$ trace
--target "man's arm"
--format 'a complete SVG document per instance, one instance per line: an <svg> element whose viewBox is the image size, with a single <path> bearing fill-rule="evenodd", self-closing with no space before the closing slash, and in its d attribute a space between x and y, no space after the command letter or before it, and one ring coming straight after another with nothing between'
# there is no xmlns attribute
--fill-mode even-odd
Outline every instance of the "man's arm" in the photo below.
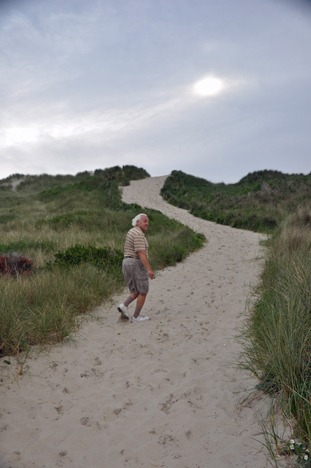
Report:
<svg viewBox="0 0 311 468"><path fill-rule="evenodd" d="M155 275L150 265L145 251L140 251L138 252L137 252L142 263L147 270L148 272L148 276L151 278L149 279L154 279L155 277Z"/></svg>

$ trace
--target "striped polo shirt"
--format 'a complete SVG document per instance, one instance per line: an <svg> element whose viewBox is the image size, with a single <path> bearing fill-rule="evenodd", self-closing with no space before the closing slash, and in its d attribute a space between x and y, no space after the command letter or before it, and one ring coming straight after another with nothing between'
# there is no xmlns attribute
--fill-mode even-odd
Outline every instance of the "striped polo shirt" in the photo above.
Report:
<svg viewBox="0 0 311 468"><path fill-rule="evenodd" d="M128 257L139 258L138 251L145 251L148 258L148 243L143 231L137 226L129 230L127 234L124 249L124 257Z"/></svg>

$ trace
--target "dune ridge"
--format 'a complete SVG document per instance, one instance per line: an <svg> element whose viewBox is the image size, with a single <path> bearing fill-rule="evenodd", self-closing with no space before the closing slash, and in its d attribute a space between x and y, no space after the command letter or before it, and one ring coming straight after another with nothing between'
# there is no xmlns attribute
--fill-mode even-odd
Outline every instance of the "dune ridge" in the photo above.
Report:
<svg viewBox="0 0 311 468"><path fill-rule="evenodd" d="M94 320L84 324L74 343L66 343L52 348L49 353L27 361L27 372L14 383L11 376L5 377L5 364L1 363L4 386L0 387L1 398L0 421L0 468L95 467L129 467L210 468L243 467L262 468L266 467L266 458L259 443L252 439L260 439L260 428L255 416L256 411L265 411L265 402L255 399L244 405L239 404L245 393L253 384L248 375L234 366L241 349L234 339L234 334L242 319L242 314L250 285L257 283L260 266L259 234L218 225L192 216L188 212L165 203L159 195L165 176L130 182L130 186L123 188L123 201L138 203L147 208L154 208L206 235L209 243L175 267L157 273L156 278L151 284L144 312L152 320L139 324L132 324L120 318L116 306L127 294L127 290L97 310L102 322Z"/></svg>

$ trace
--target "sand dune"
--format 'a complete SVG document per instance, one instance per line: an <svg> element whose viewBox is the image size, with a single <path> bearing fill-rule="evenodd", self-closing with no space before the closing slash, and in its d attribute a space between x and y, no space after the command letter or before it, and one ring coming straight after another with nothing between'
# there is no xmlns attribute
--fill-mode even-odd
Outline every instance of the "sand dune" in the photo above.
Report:
<svg viewBox="0 0 311 468"><path fill-rule="evenodd" d="M67 467L80 468L134 467L205 468L239 467L264 468L267 461L258 441L260 429L255 417L255 411L264 410L264 402L253 400L251 404L240 406L240 401L252 385L246 372L237 369L234 364L241 349L233 339L236 329L239 325L250 285L256 283L260 269L258 234L219 225L195 218L186 211L167 205L158 194L166 177L157 177L133 182L122 190L124 202L136 202L148 208L155 208L206 235L208 242L205 247L176 266L157 273L143 311L152 319L138 325L120 319L116 306L126 295L126 291L112 302L104 305L98 310L103 320L86 323L74 344L65 344L52 348L50 352L27 361L28 371L15 382L5 375L6 364L0 361L2 376L0 420L0 468L27 468Z"/></svg>

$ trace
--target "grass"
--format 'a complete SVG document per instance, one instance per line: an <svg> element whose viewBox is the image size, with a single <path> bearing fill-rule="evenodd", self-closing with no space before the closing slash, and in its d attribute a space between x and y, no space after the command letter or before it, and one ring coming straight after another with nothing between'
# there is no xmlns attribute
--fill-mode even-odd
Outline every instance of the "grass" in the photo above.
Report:
<svg viewBox="0 0 311 468"><path fill-rule="evenodd" d="M93 175L87 172L71 176L24 176L19 174L0 182L0 253L16 252L34 260L34 270L30 277L0 277L0 354L5 355L15 355L28 350L30 346L55 343L70 335L79 325L84 315L125 286L121 270L119 253L123 250L126 233L131 227L131 220L140 211L146 212L151 220L147 235L150 247L149 258L154 269L159 269L183 260L191 252L202 246L205 238L179 223L166 217L160 212L122 203L118 184L128 184L129 180L148 176L145 170L131 166L124 166L95 171ZM111 251L118 253L115 266L110 268L95 255ZM77 260L66 269L56 259L68 259L69 252L71 259ZM11 179L23 180L13 193L10 184Z"/></svg>
<svg viewBox="0 0 311 468"><path fill-rule="evenodd" d="M66 269L56 265L47 270L46 264L55 262L55 255L79 245L92 252L96 249L122 250L126 233L131 226L131 219L140 211L146 211L137 205L125 205L121 200L118 184L128 184L130 179L148 177L146 172L133 166L125 166L67 176L27 176L16 174L0 182L0 253L18 252L34 260L35 269L32 277L0 278L1 309L0 324L0 347L2 355L17 354L31 346L60 341L78 327L83 315L125 286L120 269L106 270L88 260ZM249 174L236 184L215 184L174 170L164 185L162 195L170 203L190 210L192 214L219 223L271 234L266 244L266 257L260 283L256 291L258 298L250 311L241 335L243 350L242 365L259 378L258 389L272 395L283 412L284 419L292 424L294 438L311 445L311 195L311 175L285 174L275 171L260 171ZM204 241L203 236L153 210L146 210L151 223L148 233L150 263L156 270L183 260L188 254L201 246ZM281 451L275 430L266 428L266 445L271 448L269 438L272 433L276 449ZM13 179L22 180L13 193L10 183Z"/></svg>
<svg viewBox="0 0 311 468"><path fill-rule="evenodd" d="M259 298L254 305L243 330L241 340L244 351L241 364L259 378L258 389L272 395L278 402L286 419L294 422L294 437L306 442L311 446L311 208L300 207L293 213L287 216L266 243L267 253L260 284L257 291Z"/></svg>
<svg viewBox="0 0 311 468"><path fill-rule="evenodd" d="M99 272L90 265L76 267L69 272L59 269L50 272L44 271L29 278L18 277L14 282L8 278L3 278L0 283L1 299L1 309L6 312L1 315L0 323L1 331L1 343L3 354L8 355L14 355L26 350L30 345L52 344L68 336L81 320L78 316L90 310L101 303L103 299L113 293L121 283L121 276L113 277L105 272Z"/></svg>
<svg viewBox="0 0 311 468"><path fill-rule="evenodd" d="M265 261L260 283L255 292L258 299L250 310L240 338L243 349L241 365L260 379L257 388L272 396L275 403L272 408L278 407L282 410L284 419L292 425L292 438L302 441L302 445L296 445L297 464L303 466L311 466L311 459L303 461L299 449L311 446L311 194L311 174L284 174L280 172L264 170L249 174L235 184L215 184L176 170L168 177L162 190L162 197L172 204L189 210L194 215L204 219L231 226L271 234L265 243L266 249ZM282 441L278 441L273 421L269 427L263 424L263 431L266 436L266 448L274 446L281 454ZM278 464L277 457L273 456L274 463Z"/></svg>
<svg viewBox="0 0 311 468"><path fill-rule="evenodd" d="M311 173L307 175L297 174L290 175L275 171L264 170L251 173L235 184L213 183L203 179L188 175L180 171L174 171L166 180L161 192L164 199L174 205L188 210L195 216L208 220L238 228L267 233L272 233L286 215L295 211L296 207L308 205L311 197Z"/></svg>

